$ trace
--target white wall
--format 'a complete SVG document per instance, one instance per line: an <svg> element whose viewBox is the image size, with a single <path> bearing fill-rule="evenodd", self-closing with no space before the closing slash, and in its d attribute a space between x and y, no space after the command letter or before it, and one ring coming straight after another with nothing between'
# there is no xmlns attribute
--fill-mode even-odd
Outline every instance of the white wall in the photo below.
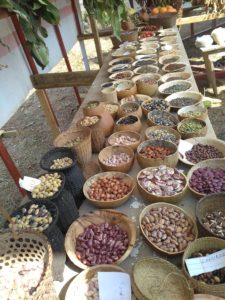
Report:
<svg viewBox="0 0 225 300"><path fill-rule="evenodd" d="M0 39L10 46L10 50L0 45L0 65L8 65L8 68L0 70L0 126L1 128L17 110L23 102L27 94L32 87L29 77L31 73L30 69L18 40L13 26L9 17L6 19L0 20ZM60 25L60 29L65 46L68 52L72 48L76 41L77 32L76 31L76 27L69 0L60 0L55 3L60 10L61 20ZM47 28L49 36L46 41L46 43L49 49L49 53L50 61L48 66L43 70L38 66L39 73L47 73L53 66L57 64L62 57L61 53L55 34L54 29L48 25Z"/></svg>

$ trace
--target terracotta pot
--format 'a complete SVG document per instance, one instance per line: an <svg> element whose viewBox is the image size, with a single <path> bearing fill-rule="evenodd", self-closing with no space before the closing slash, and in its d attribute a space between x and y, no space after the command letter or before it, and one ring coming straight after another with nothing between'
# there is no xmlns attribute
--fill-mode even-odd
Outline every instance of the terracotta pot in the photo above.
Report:
<svg viewBox="0 0 225 300"><path fill-rule="evenodd" d="M100 114L104 112L104 108L102 102L96 101L91 101L84 107L83 108L83 114L86 116L91 116L89 117L94 116ZM97 103L97 106L95 107L89 107L87 106L91 103Z"/></svg>
<svg viewBox="0 0 225 300"><path fill-rule="evenodd" d="M123 20L121 22L121 28L126 31L129 30L131 30L135 28L135 24L130 20L127 21Z"/></svg>
<svg viewBox="0 0 225 300"><path fill-rule="evenodd" d="M105 112L98 114L101 116L100 125L102 128L106 137L107 137L112 134L114 127L114 121L110 113L106 112Z"/></svg>

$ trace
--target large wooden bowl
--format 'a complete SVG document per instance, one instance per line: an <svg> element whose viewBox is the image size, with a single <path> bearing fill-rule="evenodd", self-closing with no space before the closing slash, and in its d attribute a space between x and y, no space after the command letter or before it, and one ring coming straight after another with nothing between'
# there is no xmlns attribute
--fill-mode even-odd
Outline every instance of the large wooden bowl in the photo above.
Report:
<svg viewBox="0 0 225 300"><path fill-rule="evenodd" d="M158 114L156 115L160 115L163 119L164 115L165 117L169 117L172 121L173 120L174 125L170 126L165 126L167 127L176 129L177 125L179 122L178 118L173 114L167 111L153 110L154 111L150 111L147 116L147 124L150 126L158 126L158 124L153 121L153 115ZM171 107L167 108L170 109L170 108Z"/></svg>
<svg viewBox="0 0 225 300"><path fill-rule="evenodd" d="M171 142L162 140L146 140L139 145L137 149L137 160L141 168L158 166L163 165L165 165L169 167L175 167L177 164L179 158L177 145ZM142 149L146 148L148 146L157 146L170 148L173 152L173 153L165 157L164 159L158 158L157 159L149 158L144 157L141 153Z"/></svg>
<svg viewBox="0 0 225 300"><path fill-rule="evenodd" d="M133 77L134 73L132 71L128 70L124 71L116 72L110 75L109 78L109 79L114 81L117 80L123 79L125 80L129 80Z"/></svg>
<svg viewBox="0 0 225 300"><path fill-rule="evenodd" d="M161 94L166 95L170 95L175 93L171 92L166 92L166 89L172 87L172 86L181 84L185 86L185 90L183 91L187 91L191 89L192 87L192 83L186 80L172 80L174 81L167 82L160 85L158 89Z"/></svg>
<svg viewBox="0 0 225 300"><path fill-rule="evenodd" d="M225 170L225 159L210 159L198 163L192 167L189 171L187 175L188 182L188 186L192 193L198 198L200 198L206 196L206 194L200 193L194 190L190 185L190 180L194 171L200 168L208 167L213 168L220 168Z"/></svg>
<svg viewBox="0 0 225 300"><path fill-rule="evenodd" d="M115 172L111 171L109 172L105 172L97 174L87 179L83 187L83 192L87 200L92 204L97 207L102 208L114 208L120 206L128 200L133 192L133 191L135 187L135 183L134 179L130 175L120 172ZM107 201L102 201L97 199L93 199L88 195L88 191L90 187L98 178L104 177L107 176L116 176L122 178L125 183L130 186L130 192L128 192L128 194L121 198L115 200Z"/></svg>
<svg viewBox="0 0 225 300"><path fill-rule="evenodd" d="M140 132L142 128L142 124L139 117L135 116L137 119L137 121L131 124L119 124L118 122L122 119L127 117L128 116L124 117L123 117L118 120L117 121L114 128L115 128L115 131L129 131ZM133 114L129 114L132 115L133 117Z"/></svg>
<svg viewBox="0 0 225 300"><path fill-rule="evenodd" d="M185 140L187 142L193 145L193 146L197 144L201 144L206 145L213 146L218 149L222 154L223 152L223 156L225 159L225 142L221 140L213 138L201 137L195 137L197 138L193 138ZM184 152L181 156L180 150L179 152L179 160L186 164L191 166L195 165L195 164L189 161L185 158L185 154ZM179 148L177 149L179 150Z"/></svg>
<svg viewBox="0 0 225 300"><path fill-rule="evenodd" d="M187 72L176 72L172 73L168 73L164 75L161 77L161 81L164 83L169 82L173 80L187 80L191 78L191 73Z"/></svg>
<svg viewBox="0 0 225 300"><path fill-rule="evenodd" d="M145 131L145 136L146 140L151 140L154 138L150 138L149 135L149 134L153 132L153 133L158 130L161 130L166 132L170 134L172 134L176 137L176 141L173 142L177 145L179 145L179 144L181 137L179 133L174 129L166 126L150 126L152 127L148 127Z"/></svg>
<svg viewBox="0 0 225 300"><path fill-rule="evenodd" d="M198 92L188 91L184 91L180 92L174 93L173 94L165 98L167 99L164 100L168 101L168 102L171 107L172 108L177 110L181 108L181 106L176 106L171 103L171 101L177 98L183 98L187 97L193 99L194 102L193 105L197 105L198 104L202 101L203 97L203 95L202 94ZM182 106L184 107L188 107L187 104L186 106ZM170 83L174 82L176 81L173 81ZM186 82L188 82L187 80Z"/></svg>
<svg viewBox="0 0 225 300"><path fill-rule="evenodd" d="M184 196L187 190L188 184L188 182L186 176L182 173L180 171L180 173L183 177L185 181L185 185L182 191L172 196L158 196L151 193L145 190L140 184L138 179L140 175L143 170L141 170L137 175L137 186L140 193L144 200L145 200L152 203L157 202L164 202L168 203L175 204L181 200ZM152 169L156 167L148 167L148 168L143 169L147 171Z"/></svg>
<svg viewBox="0 0 225 300"><path fill-rule="evenodd" d="M85 214L72 223L67 232L65 239L65 249L68 256L74 265L82 269L86 269L89 267L82 263L77 257L75 252L76 244L76 240L78 236L84 232L85 228L92 224L97 224L106 223L118 225L121 229L126 231L128 235L129 242L128 247L125 253L114 264L119 264L123 262L130 254L134 246L136 239L136 227L135 225L128 216L120 212L113 210L96 210Z"/></svg>
<svg viewBox="0 0 225 300"><path fill-rule="evenodd" d="M103 171L116 171L126 173L128 173L132 167L134 162L134 151L130 148L126 146L110 146L101 150L98 156L98 160L101 167ZM126 163L121 164L117 166L113 166L107 165L104 161L109 157L113 155L118 155L122 153L126 153L130 158L128 162Z"/></svg>
<svg viewBox="0 0 225 300"><path fill-rule="evenodd" d="M114 265L99 265L97 266L91 267L85 270L84 270L75 277L69 285L65 296L65 300L70 300L75 299L79 300L83 299L84 296L86 291L86 284L99 272L119 272L126 273L123 269L118 266Z"/></svg>
<svg viewBox="0 0 225 300"><path fill-rule="evenodd" d="M207 125L205 121L195 118L184 118L177 126L177 130L180 134L182 139L187 139L197 137L205 136L207 132ZM189 122L191 120L195 120L202 124L203 126L204 127L196 132L188 133L186 133L184 132L180 129L182 125Z"/></svg>
<svg viewBox="0 0 225 300"><path fill-rule="evenodd" d="M148 236L147 236L142 228L141 222L145 215L151 210L155 208L165 207L172 208L176 209L183 213L190 223L193 225L195 234L195 239L197 239L198 235L198 229L196 224L192 218L181 208L175 205L167 203L154 203L145 207L142 211L139 217L139 224L142 235L145 237L148 242L153 248L155 250L160 253L164 255L173 256L179 255L183 253L184 253L185 249L181 251L175 252L176 253L166 251L161 248L160 248L154 243L149 240Z"/></svg>
<svg viewBox="0 0 225 300"><path fill-rule="evenodd" d="M198 105L189 105L191 106L186 106L182 108L180 108L177 112L178 117L180 121L181 121L186 118L190 118L187 116L185 116L186 113L191 112L199 112L200 114L201 115L194 117L203 121L207 119L208 115L208 111L205 107Z"/></svg>
<svg viewBox="0 0 225 300"><path fill-rule="evenodd" d="M132 151L136 151L136 150L138 146L141 142L141 135L139 133L131 131L123 131L121 132L116 132L111 135L108 139L108 143L110 146L117 145L118 145L116 141L117 139L118 138L122 136L128 136L135 139L137 140L133 143L128 145L124 144L124 146L126 146L132 149L134 150Z"/></svg>

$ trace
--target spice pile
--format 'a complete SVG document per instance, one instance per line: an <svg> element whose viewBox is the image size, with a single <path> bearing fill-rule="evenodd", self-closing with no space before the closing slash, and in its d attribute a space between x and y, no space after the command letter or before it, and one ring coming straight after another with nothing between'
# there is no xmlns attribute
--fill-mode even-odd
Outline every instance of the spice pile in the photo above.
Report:
<svg viewBox="0 0 225 300"><path fill-rule="evenodd" d="M86 107L86 108L90 109L95 108L100 104L97 102L89 102Z"/></svg>
<svg viewBox="0 0 225 300"><path fill-rule="evenodd" d="M82 234L80 234L76 240L76 254L79 260L84 264L88 266L92 266L98 264L111 264L117 261L126 251L129 243L128 236L127 232L123 230L117 225L106 223L102 223L100 224L94 224L87 227Z"/></svg>
<svg viewBox="0 0 225 300"><path fill-rule="evenodd" d="M138 118L136 116L130 115L129 116L121 118L121 120L120 118L118 122L117 120L117 124L125 124L123 125L133 124L138 121Z"/></svg>
<svg viewBox="0 0 225 300"><path fill-rule="evenodd" d="M68 141L65 145L65 147L72 147L82 142L83 140L83 138L78 136L78 137L75 138L75 139Z"/></svg>
<svg viewBox="0 0 225 300"><path fill-rule="evenodd" d="M165 157L170 155L174 153L174 149L173 151L171 148L159 146L147 146L143 148L142 148L140 152L139 152L143 157L151 159L164 159Z"/></svg>
<svg viewBox="0 0 225 300"><path fill-rule="evenodd" d="M183 117L188 118L197 118L202 116L203 114L203 112L197 111L190 111L192 110L189 111L185 113L179 114Z"/></svg>
<svg viewBox="0 0 225 300"><path fill-rule="evenodd" d="M221 211L213 211L211 212L206 214L202 220L202 223L206 226L209 231L218 236L222 238L224 238L225 236L225 214Z"/></svg>
<svg viewBox="0 0 225 300"><path fill-rule="evenodd" d="M151 112L152 113L148 115L148 117L154 124L159 125L171 127L175 127L176 126L178 122L176 118L171 114L165 114L163 111L155 110Z"/></svg>
<svg viewBox="0 0 225 300"><path fill-rule="evenodd" d="M99 117L97 116L91 116L93 117L86 116L86 118L85 116L81 122L80 121L81 126L86 126L84 127L90 126L95 124L99 121Z"/></svg>
<svg viewBox="0 0 225 300"><path fill-rule="evenodd" d="M131 137L127 135L121 135L115 139L114 145L129 145L133 144L137 142L137 139L133 137Z"/></svg>
<svg viewBox="0 0 225 300"><path fill-rule="evenodd" d="M88 193L90 199L101 201L111 201L123 198L126 195L131 191L131 187L126 184L122 178L115 176L105 176L99 178L94 182L91 185L87 193Z"/></svg>
<svg viewBox="0 0 225 300"><path fill-rule="evenodd" d="M61 186L62 182L61 176L57 173L50 173L52 174L47 174L43 175L40 177L39 178L41 181L41 183L33 189L32 193L31 191L32 198L47 198L51 197L58 192Z"/></svg>
<svg viewBox="0 0 225 300"><path fill-rule="evenodd" d="M189 97L180 97L173 99L169 102L171 106L177 107L179 108L183 108L181 107L192 105L196 103L196 100ZM190 115L190 117L194 117L194 115ZM193 114L195 113L193 112L192 112Z"/></svg>
<svg viewBox="0 0 225 300"><path fill-rule="evenodd" d="M147 135L147 137L148 139L163 140L175 143L176 145L178 142L178 141L175 134L174 134L162 129L156 129L158 130L150 131Z"/></svg>
<svg viewBox="0 0 225 300"><path fill-rule="evenodd" d="M191 162L195 164L201 161L209 159L218 158L222 158L224 157L223 153L213 146L208 145L204 145L199 143L193 146L192 149L186 152L185 153L186 159Z"/></svg>
<svg viewBox="0 0 225 300"><path fill-rule="evenodd" d="M161 206L163 207L153 208L146 213L141 222L142 229L144 233L148 240L154 244L159 248L167 252L174 253L182 251L187 247L188 243L195 239L195 233L193 225L184 214L182 211L177 208L172 208L165 206Z"/></svg>
<svg viewBox="0 0 225 300"><path fill-rule="evenodd" d="M190 87L189 83L178 83L180 84L175 84L163 90L163 93L170 94L176 93L179 92L188 90Z"/></svg>
<svg viewBox="0 0 225 300"><path fill-rule="evenodd" d="M73 164L73 160L71 158L67 157L62 157L64 158L61 158L53 160L53 164L50 167L50 169L59 169L67 167L72 165Z"/></svg>
<svg viewBox="0 0 225 300"><path fill-rule="evenodd" d="M185 68L185 64L179 63L170 63L172 64L168 64L165 69L167 71L175 72L177 71L181 71L179 70Z"/></svg>
<svg viewBox="0 0 225 300"><path fill-rule="evenodd" d="M179 126L179 131L183 133L196 133L204 128L205 126L201 121L195 120L189 120Z"/></svg>
<svg viewBox="0 0 225 300"><path fill-rule="evenodd" d="M124 152L123 152L119 154L115 154L110 156L103 160L104 163L109 166L118 166L122 164L125 164L129 162L131 158L129 155Z"/></svg>
<svg viewBox="0 0 225 300"><path fill-rule="evenodd" d="M116 113L118 110L118 106L117 105L109 104L103 104L103 107L106 112L112 113Z"/></svg>
<svg viewBox="0 0 225 300"><path fill-rule="evenodd" d="M145 102L142 104L143 108L147 110L147 111L158 110L165 110L169 108L169 106L167 102L165 100L161 99L154 99L154 100L147 102Z"/></svg>
<svg viewBox="0 0 225 300"><path fill-rule="evenodd" d="M161 196L172 196L180 192L184 189L186 182L184 176L179 172L175 169L165 166L158 166L160 167L148 169L141 172L138 178L138 181L142 188L146 190L148 192L154 195Z"/></svg>

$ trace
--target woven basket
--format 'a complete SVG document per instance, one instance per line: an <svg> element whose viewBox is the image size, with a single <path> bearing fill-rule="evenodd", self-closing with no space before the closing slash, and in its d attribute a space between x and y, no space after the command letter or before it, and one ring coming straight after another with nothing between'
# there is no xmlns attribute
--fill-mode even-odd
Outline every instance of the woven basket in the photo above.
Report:
<svg viewBox="0 0 225 300"><path fill-rule="evenodd" d="M207 237L203 238L200 238L189 244L183 255L182 262L183 272L184 270L185 275L190 281L192 285L195 290L195 292L200 293L214 295L220 297L225 297L225 283L223 284L212 285L201 282L197 280L190 276L186 268L185 264L185 260L191 257L192 254L196 252L202 251L206 251L210 249L221 250L225 248L225 242L224 240L213 237Z"/></svg>
<svg viewBox="0 0 225 300"><path fill-rule="evenodd" d="M98 115L104 112L104 108L103 107L102 102L96 101L89 101L85 107L83 107L83 112L84 116L91 116L89 117L93 116ZM97 104L97 106L95 107L90 107L89 105L91 104Z"/></svg>
<svg viewBox="0 0 225 300"><path fill-rule="evenodd" d="M198 92L188 91L181 91L183 92L179 92L173 93L165 99L169 104L171 108L172 109L177 110L181 108L181 106L177 106L172 104L171 101L178 98L191 98L194 102L192 106L199 104L200 104L203 98L203 96L202 94ZM183 108L190 107L187 105L185 106L183 106ZM176 81L174 80L174 81L169 82L167 83L172 83ZM184 79L183 81L190 82L188 81ZM177 73L173 73L171 74L175 74ZM180 81L179 79L178 81ZM197 107L196 105L195 107ZM167 75L168 77L168 74Z"/></svg>
<svg viewBox="0 0 225 300"><path fill-rule="evenodd" d="M135 139L136 141L133 143L128 145L124 145L126 146L136 151L136 150L138 146L141 142L141 135L139 133L131 131L123 131L121 132L116 132L109 137L108 139L108 143L110 146L117 145L116 141L117 139L118 138L122 136L128 136Z"/></svg>
<svg viewBox="0 0 225 300"><path fill-rule="evenodd" d="M182 139L186 139L196 137L205 136L207 132L207 126L205 121L195 118L187 118L183 120L177 125L177 129L178 131L181 135ZM191 122L189 121L191 120L196 120L204 126L204 127L196 132L189 133L185 133L180 130L181 126L185 123Z"/></svg>
<svg viewBox="0 0 225 300"><path fill-rule="evenodd" d="M161 116L161 118L165 118L164 117L168 118L173 121L173 125L167 127L176 129L177 125L179 122L178 118L173 114L168 112L168 111L154 110L152 111L150 111L147 116L147 124L150 126L159 126L159 124L155 123L154 118L153 120L154 116ZM170 108L166 109L168 110Z"/></svg>
<svg viewBox="0 0 225 300"><path fill-rule="evenodd" d="M189 118L185 116L185 114L191 111L195 112L199 112L201 114L195 118L202 120L206 120L208 116L208 110L206 108L199 105L189 105L191 106L186 106L182 108L180 108L177 112L178 117L180 121L181 121L186 118Z"/></svg>
<svg viewBox="0 0 225 300"><path fill-rule="evenodd" d="M71 140L75 140L77 137L81 138L81 142L74 145L72 148L76 151L79 163L84 166L88 161L90 161L92 155L91 138L91 131L89 128L85 128L79 129L74 128L69 130L62 133L55 139L53 143L55 147L65 147Z"/></svg>
<svg viewBox="0 0 225 300"><path fill-rule="evenodd" d="M142 110L139 104L135 102L126 102L128 103L121 104L121 105L118 110L118 115L117 113L118 118L120 118L131 114L136 116L140 118L142 117ZM125 110L129 110L129 109L133 111L128 112Z"/></svg>
<svg viewBox="0 0 225 300"><path fill-rule="evenodd" d="M135 263L132 274L132 286L135 296L140 300L173 300L177 299L182 300L192 300L193 296L193 290L190 286L189 283L183 274L176 266L169 262L160 258L143 258Z"/></svg>
<svg viewBox="0 0 225 300"><path fill-rule="evenodd" d="M26 300L57 300L59 299L56 295L54 288L51 267L52 269L52 251L47 239L44 235L39 233L30 231L15 232L6 231L0 235L0 254L1 258L0 263L1 273L3 273L4 267L15 267L19 263L21 264L23 262L44 261L44 269L39 283L36 288L31 288L30 295L26 297ZM5 277L5 281L7 281L9 274L6 270Z"/></svg>
<svg viewBox="0 0 225 300"><path fill-rule="evenodd" d="M116 132L121 131L127 131L140 132L142 127L142 124L139 117L135 116L137 119L137 121L131 124L119 124L118 122L122 119L127 117L128 116L121 118L116 122L115 126L115 130ZM130 116L133 115L133 114L128 115Z"/></svg>
<svg viewBox="0 0 225 300"><path fill-rule="evenodd" d="M175 129L167 127L168 126L154 126L147 128L145 131L145 136L147 140L152 140L152 138L149 138L149 134L152 132L156 131L157 130L162 130L170 134L172 134L176 137L176 141L175 144L178 145L179 145L179 144L181 137L180 135Z"/></svg>

